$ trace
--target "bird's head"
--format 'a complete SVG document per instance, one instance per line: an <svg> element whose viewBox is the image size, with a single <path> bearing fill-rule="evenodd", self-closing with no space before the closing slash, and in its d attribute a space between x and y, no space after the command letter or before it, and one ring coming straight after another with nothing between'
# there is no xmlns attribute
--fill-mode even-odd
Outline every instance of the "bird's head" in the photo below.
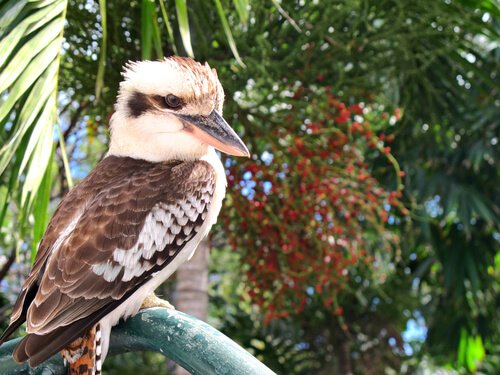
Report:
<svg viewBox="0 0 500 375"><path fill-rule="evenodd" d="M237 156L250 156L246 146L223 118L222 113L224 94L215 70L210 68L207 62L203 65L189 58L171 57L160 61L129 62L125 67L119 93L111 121L111 137L109 154L139 158L157 162L173 159L187 160L201 158L212 147L229 154Z"/></svg>

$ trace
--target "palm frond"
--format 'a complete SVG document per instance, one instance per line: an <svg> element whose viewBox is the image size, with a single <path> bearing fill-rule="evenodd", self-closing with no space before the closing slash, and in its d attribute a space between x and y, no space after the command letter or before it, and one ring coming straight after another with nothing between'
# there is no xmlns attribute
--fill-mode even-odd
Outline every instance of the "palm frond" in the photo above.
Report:
<svg viewBox="0 0 500 375"><path fill-rule="evenodd" d="M231 50L236 60L241 66L246 67L242 60L237 49L230 27L225 14L224 9L220 1L221 0L215 0L216 8L222 24L223 28L225 34Z"/></svg>
<svg viewBox="0 0 500 375"><path fill-rule="evenodd" d="M57 84L67 0L42 0L40 1L8 1L0 10L0 67L3 71L0 75L0 91L1 95L0 122L3 126L0 131L4 144L0 150L0 171L4 185L8 181L6 197L0 210L4 211L8 202L15 202L21 219L19 225L21 229L33 213L35 237L39 240L47 221L46 210L50 195L50 175L49 168L52 162L54 138L54 125L57 121Z"/></svg>
<svg viewBox="0 0 500 375"><path fill-rule="evenodd" d="M184 48L189 57L194 57L194 53L191 44L191 39L189 27L188 11L187 6L187 0L176 0L176 8L178 21L179 25L179 29L184 47Z"/></svg>

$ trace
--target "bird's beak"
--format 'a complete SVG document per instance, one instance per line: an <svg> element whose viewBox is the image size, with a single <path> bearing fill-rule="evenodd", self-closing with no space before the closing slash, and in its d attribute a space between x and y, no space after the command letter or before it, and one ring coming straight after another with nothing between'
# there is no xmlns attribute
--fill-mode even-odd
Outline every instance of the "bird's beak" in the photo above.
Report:
<svg viewBox="0 0 500 375"><path fill-rule="evenodd" d="M236 133L216 110L213 110L208 116L197 115L195 116L178 114L176 115L184 124L184 130L190 133L203 142L225 153L236 156L245 156L249 158L250 154L246 146Z"/></svg>

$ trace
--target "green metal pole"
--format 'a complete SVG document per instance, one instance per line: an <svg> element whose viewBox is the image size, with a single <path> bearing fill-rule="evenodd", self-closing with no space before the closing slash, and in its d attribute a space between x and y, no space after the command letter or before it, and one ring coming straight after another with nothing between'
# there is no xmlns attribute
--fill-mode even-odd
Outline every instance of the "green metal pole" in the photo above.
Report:
<svg viewBox="0 0 500 375"><path fill-rule="evenodd" d="M158 352L175 361L194 375L277 375L237 344L219 331L207 324L197 319L179 311L161 308L153 308L142 311L135 316L120 324L112 330L110 348L110 355L134 351L142 351L146 350ZM26 374L61 375L66 373L60 354L56 355L36 368L31 370L26 364L18 364L14 362L11 355L15 346L20 339L16 339L8 342L0 347L0 374Z"/></svg>

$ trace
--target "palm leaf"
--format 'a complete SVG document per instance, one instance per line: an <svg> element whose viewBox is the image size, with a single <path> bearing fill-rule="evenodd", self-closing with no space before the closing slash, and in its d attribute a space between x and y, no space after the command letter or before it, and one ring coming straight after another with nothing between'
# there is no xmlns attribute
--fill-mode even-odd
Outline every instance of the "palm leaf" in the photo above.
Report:
<svg viewBox="0 0 500 375"><path fill-rule="evenodd" d="M107 21L106 0L100 0L99 2L102 30L102 34L100 50L98 68L95 86L96 101L99 101L101 92L104 85L104 76L106 63L107 37Z"/></svg>
<svg viewBox="0 0 500 375"><path fill-rule="evenodd" d="M174 39L174 35L169 19L166 7L165 6L164 0L159 0L160 7L162 16L167 30L167 35L168 41L171 46L174 53L178 54Z"/></svg>
<svg viewBox="0 0 500 375"><path fill-rule="evenodd" d="M222 25L231 50L234 56L237 61L241 66L245 67L245 65L241 59L236 46L229 24L225 15L224 10L220 1L221 0L215 0L217 11L221 20Z"/></svg>
<svg viewBox="0 0 500 375"><path fill-rule="evenodd" d="M48 163L47 168L43 177L38 194L40 195L40 199L36 199L33 205L34 226L33 231L32 253L30 258L34 259L38 245L42 238L49 219L48 210L49 203L52 184L53 167L54 147L50 148L50 159Z"/></svg>
<svg viewBox="0 0 500 375"><path fill-rule="evenodd" d="M57 121L57 82L64 24L67 4L67 0L9 1L0 7L0 66L2 70L0 77L0 92L2 99L0 110L1 138L6 141L0 150L0 173L8 178L2 178L1 183L6 199L2 199L0 211L5 211L7 204L14 202L17 206L19 232L21 237L23 228L29 228L27 221L32 213L34 218L34 236L35 242L40 239L47 222L46 211L50 195L51 175L48 170L52 162L54 138L54 125Z"/></svg>
<svg viewBox="0 0 500 375"><path fill-rule="evenodd" d="M233 0L235 7L240 19L241 23L246 26L248 22L249 8L249 4L248 0Z"/></svg>
<svg viewBox="0 0 500 375"><path fill-rule="evenodd" d="M181 34L181 38L186 52L190 57L194 57L193 50L191 44L191 39L189 25L188 13L187 4L186 0L176 0L176 8L180 34Z"/></svg>

